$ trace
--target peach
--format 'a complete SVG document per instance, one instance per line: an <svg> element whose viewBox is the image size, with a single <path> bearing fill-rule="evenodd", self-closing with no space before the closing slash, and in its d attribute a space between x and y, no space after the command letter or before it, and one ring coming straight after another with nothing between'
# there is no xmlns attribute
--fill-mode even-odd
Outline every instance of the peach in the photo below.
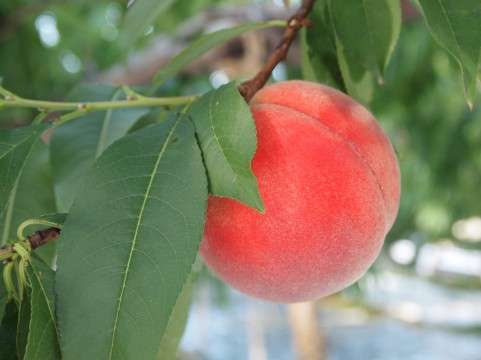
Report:
<svg viewBox="0 0 481 360"><path fill-rule="evenodd" d="M210 196L208 206L205 233L201 246L201 255L209 267L224 281L243 292L253 296L277 302L299 302L326 296L341 290L359 279L374 262L396 217L400 198L400 176L398 164L391 143L368 110L343 93L329 87L305 81L287 81L265 87L256 94L250 105L257 129L258 145L252 164L265 206L264 215L232 199Z"/></svg>

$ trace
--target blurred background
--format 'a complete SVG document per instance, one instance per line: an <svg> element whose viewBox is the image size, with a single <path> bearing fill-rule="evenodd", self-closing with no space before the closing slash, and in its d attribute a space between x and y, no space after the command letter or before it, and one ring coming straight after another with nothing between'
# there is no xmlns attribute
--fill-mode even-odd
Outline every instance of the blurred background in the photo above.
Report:
<svg viewBox="0 0 481 360"><path fill-rule="evenodd" d="M457 64L434 42L413 3L403 1L403 28L383 85L377 88L369 107L390 137L398 153L402 174L402 200L398 219L375 266L357 283L341 293L314 303L289 306L262 302L243 295L225 286L200 265L192 299L192 305L179 355L180 359L233 360L295 359L470 360L481 359L481 149L481 106L469 111L463 96L462 84ZM249 21L285 18L299 5L299 1L265 0L236 1L204 0L174 1L145 32L140 42L125 49L117 40L126 1L46 0L9 0L0 2L0 73L5 87L24 97L61 100L78 82L95 82L137 85L147 83L155 72L198 35ZM218 87L231 80L248 78L259 68L278 40L282 30L270 29L247 34L201 57L178 77L167 82L158 92L165 95L194 94ZM287 60L276 67L271 81L302 77L302 49L299 41L291 50ZM0 127L18 126L32 121L33 112L18 109L0 112Z"/></svg>

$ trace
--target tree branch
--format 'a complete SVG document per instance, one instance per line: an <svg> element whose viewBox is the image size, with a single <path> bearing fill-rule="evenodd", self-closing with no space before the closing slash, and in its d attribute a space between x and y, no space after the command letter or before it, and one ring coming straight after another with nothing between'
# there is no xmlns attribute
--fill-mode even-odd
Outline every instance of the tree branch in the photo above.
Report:
<svg viewBox="0 0 481 360"><path fill-rule="evenodd" d="M34 250L39 247L56 240L60 235L61 229L55 227L51 227L45 229L39 230L26 237L26 240L21 241L14 244L5 245L0 248L0 261L4 262L8 262L15 258L17 251L14 245L22 244L29 245L30 250Z"/></svg>
<svg viewBox="0 0 481 360"><path fill-rule="evenodd" d="M250 80L246 81L239 86L239 91L248 103L258 90L262 88L266 84L270 77L273 70L280 62L286 58L290 47L300 29L305 26L309 26L311 21L307 18L313 7L316 0L304 0L298 11L288 20L288 24L284 33L279 43L269 57L261 70Z"/></svg>
<svg viewBox="0 0 481 360"><path fill-rule="evenodd" d="M27 237L27 239L31 246L31 249L34 250L39 247L57 239L60 235L61 230L59 228L51 227L49 228L37 231Z"/></svg>

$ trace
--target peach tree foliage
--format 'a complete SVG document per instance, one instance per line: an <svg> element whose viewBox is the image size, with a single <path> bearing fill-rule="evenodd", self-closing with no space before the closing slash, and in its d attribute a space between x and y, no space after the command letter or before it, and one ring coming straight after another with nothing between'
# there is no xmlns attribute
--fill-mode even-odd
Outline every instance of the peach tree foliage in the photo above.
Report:
<svg viewBox="0 0 481 360"><path fill-rule="evenodd" d="M249 108L233 82L199 96L158 97L159 87L204 53L248 31L285 26L285 21L275 20L259 23L248 23L202 35L161 69L148 88L137 89L79 85L61 102L34 100L1 88L0 109L29 108L41 110L30 125L0 130L0 231L3 280L0 284L0 359L168 359L174 356L189 306L192 282L196 279L192 271L202 236L208 194L230 197L262 211L263 205L250 164L256 148L256 131ZM393 53L402 25L399 0L379 0L351 1L317 0L310 16L313 25L302 30L303 78L336 86L367 104L384 78L386 67ZM479 0L420 0L418 4L431 34L459 66L467 102L474 105L480 65L481 31L478 20L481 9ZM118 51L123 51L139 42L143 30L163 13L174 12L180 2L168 1L137 0L126 12L120 30ZM59 240L32 250L26 236L46 227L63 228Z"/></svg>

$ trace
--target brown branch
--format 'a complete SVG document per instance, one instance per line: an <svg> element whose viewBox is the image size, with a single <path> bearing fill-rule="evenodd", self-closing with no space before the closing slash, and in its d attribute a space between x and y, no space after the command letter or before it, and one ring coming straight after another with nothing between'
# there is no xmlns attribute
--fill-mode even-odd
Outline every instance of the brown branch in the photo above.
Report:
<svg viewBox="0 0 481 360"><path fill-rule="evenodd" d="M53 227L49 228L37 231L27 237L32 249L33 250L39 247L57 239L59 237L61 230L57 228Z"/></svg>
<svg viewBox="0 0 481 360"><path fill-rule="evenodd" d="M272 72L277 65L286 58L290 47L300 29L305 26L309 26L310 22L308 16L314 6L315 0L304 0L298 11L288 20L286 29L279 43L269 57L261 70L251 79L242 83L239 87L239 91L248 103L258 90L262 88L266 84L270 77Z"/></svg>

